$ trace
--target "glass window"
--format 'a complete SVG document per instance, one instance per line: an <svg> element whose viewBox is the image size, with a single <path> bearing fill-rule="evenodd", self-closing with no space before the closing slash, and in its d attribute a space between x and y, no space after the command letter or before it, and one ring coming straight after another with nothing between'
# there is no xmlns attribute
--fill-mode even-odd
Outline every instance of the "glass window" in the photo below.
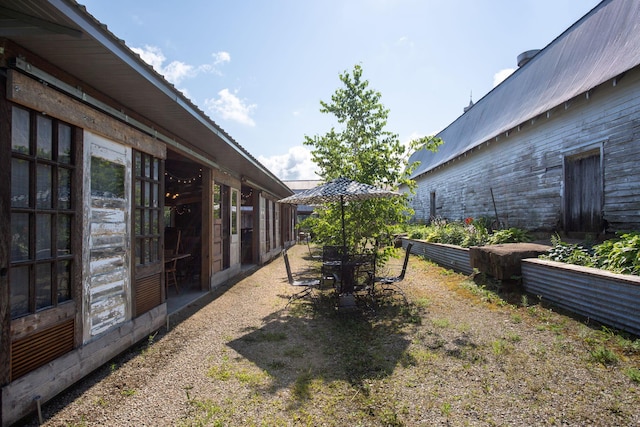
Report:
<svg viewBox="0 0 640 427"><path fill-rule="evenodd" d="M123 199L125 188L125 166L108 160L96 157L91 157L91 193L93 197L114 198Z"/></svg>
<svg viewBox="0 0 640 427"><path fill-rule="evenodd" d="M144 153L134 151L134 174L135 178L134 189L134 208L135 252L135 261L137 265L142 265L160 262L160 226L159 222L163 207L159 202L160 176L159 169L162 164L160 160Z"/></svg>
<svg viewBox="0 0 640 427"><path fill-rule="evenodd" d="M14 106L11 111L11 139L12 143L11 180L11 261L9 275L11 317L15 318L34 313L39 310L54 307L59 303L73 298L71 282L74 256L72 249L75 214L73 203L73 175L75 171L73 161L73 140L74 128L49 117Z"/></svg>
<svg viewBox="0 0 640 427"><path fill-rule="evenodd" d="M28 207L30 202L30 195L29 191L30 185L30 171L29 169L31 165L28 160L12 158L12 165L11 176L12 181L11 190L11 203L12 207Z"/></svg>
<svg viewBox="0 0 640 427"><path fill-rule="evenodd" d="M30 115L28 111L20 108L14 107L12 110L12 126L11 130L12 136L12 149L13 151L25 154L29 154L29 150L30 146L29 142L30 126Z"/></svg>
<svg viewBox="0 0 640 427"><path fill-rule="evenodd" d="M37 115L37 156L44 159L52 159L52 131L53 125L52 120L42 115Z"/></svg>
<svg viewBox="0 0 640 427"><path fill-rule="evenodd" d="M237 220L238 218L238 194L239 194L237 190L232 190L231 207L231 234L235 235L238 234Z"/></svg>

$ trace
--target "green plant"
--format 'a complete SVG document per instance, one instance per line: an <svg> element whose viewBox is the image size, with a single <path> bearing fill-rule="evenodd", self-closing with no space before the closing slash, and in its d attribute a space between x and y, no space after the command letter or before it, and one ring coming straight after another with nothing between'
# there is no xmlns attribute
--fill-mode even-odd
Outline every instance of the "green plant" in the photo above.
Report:
<svg viewBox="0 0 640 427"><path fill-rule="evenodd" d="M595 254L598 260L598 266L613 272L625 274L632 274L636 275L640 274L640 233L635 232L620 234L618 238L608 240L595 247Z"/></svg>
<svg viewBox="0 0 640 427"><path fill-rule="evenodd" d="M625 374L633 381L637 383L640 383L640 369L636 368L628 368L625 370Z"/></svg>
<svg viewBox="0 0 640 427"><path fill-rule="evenodd" d="M310 370L305 372L304 372L297 377L294 384L292 392L293 396L298 400L307 400L311 398L311 393L310 386L313 379L313 376Z"/></svg>
<svg viewBox="0 0 640 427"><path fill-rule="evenodd" d="M560 236L557 234L551 237L552 248L546 254L539 256L540 259L553 260L551 261L561 262L590 267L595 266L595 260L593 256L593 249L587 245L567 243L561 240Z"/></svg>
<svg viewBox="0 0 640 427"><path fill-rule="evenodd" d="M615 352L603 346L599 346L590 352L591 359L596 362L600 363L606 366L613 365L618 363L618 357Z"/></svg>
<svg viewBox="0 0 640 427"><path fill-rule="evenodd" d="M531 238L526 230L524 230L517 228L508 228L510 229L499 230L490 235L486 244L520 243L521 242L530 242Z"/></svg>

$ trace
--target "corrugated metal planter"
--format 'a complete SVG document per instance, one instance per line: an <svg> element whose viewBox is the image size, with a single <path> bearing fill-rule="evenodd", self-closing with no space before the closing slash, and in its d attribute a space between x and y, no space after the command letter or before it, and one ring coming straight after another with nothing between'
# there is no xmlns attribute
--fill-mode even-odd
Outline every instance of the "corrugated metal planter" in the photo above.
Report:
<svg viewBox="0 0 640 427"><path fill-rule="evenodd" d="M529 293L536 295L560 307L610 326L635 334L640 336L640 276L617 274L598 269L538 259L527 259L522 261L522 276L524 289Z"/></svg>
<svg viewBox="0 0 640 427"><path fill-rule="evenodd" d="M409 241L414 243L411 252L413 254L422 256L442 266L464 274L472 274L473 270L470 263L469 253L469 249L454 245L425 242L421 240L406 239L402 238L403 247L406 248Z"/></svg>

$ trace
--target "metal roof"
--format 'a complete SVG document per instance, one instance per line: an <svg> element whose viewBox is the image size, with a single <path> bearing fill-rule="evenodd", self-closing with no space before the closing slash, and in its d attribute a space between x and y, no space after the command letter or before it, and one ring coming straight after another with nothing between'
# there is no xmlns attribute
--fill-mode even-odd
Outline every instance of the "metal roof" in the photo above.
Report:
<svg viewBox="0 0 640 427"><path fill-rule="evenodd" d="M627 71L640 64L640 2L636 0L605 0L598 5L538 53L534 57L486 95L437 135L444 141L436 154L426 150L417 151L410 158L410 162L421 161L412 176L414 178L438 167L479 145L522 124Z"/></svg>
<svg viewBox="0 0 640 427"><path fill-rule="evenodd" d="M6 37L95 89L107 95L118 103L162 127L171 134L202 151L225 171L279 197L292 194L292 191L194 104L113 34L74 0L0 0L0 37Z"/></svg>

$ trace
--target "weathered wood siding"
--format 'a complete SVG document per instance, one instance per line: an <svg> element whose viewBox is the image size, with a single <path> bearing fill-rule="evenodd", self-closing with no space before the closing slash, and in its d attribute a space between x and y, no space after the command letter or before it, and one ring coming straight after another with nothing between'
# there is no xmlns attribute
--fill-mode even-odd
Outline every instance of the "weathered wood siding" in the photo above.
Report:
<svg viewBox="0 0 640 427"><path fill-rule="evenodd" d="M636 166L640 160L640 70L634 69L614 84L610 81L579 97L486 143L449 163L417 178L418 187L412 203L418 220L427 221L430 216L430 194L435 191L436 216L457 220L469 217L495 217L491 194L492 188L499 218L506 225L534 230L549 231L562 229L564 178L563 163L565 157L600 148L603 156L604 186L604 198L603 215L608 224L607 232L640 228L640 178Z"/></svg>
<svg viewBox="0 0 640 427"><path fill-rule="evenodd" d="M84 342L90 341L94 337L130 319L130 288L129 235L128 226L129 218L131 166L131 150L125 147L93 134L85 133L85 165L90 169L91 157L96 157L124 166L123 197L105 196L91 193L91 183L87 180L85 190L86 204L85 234L88 238L86 253L83 257L86 263L84 283L85 307L85 315ZM87 170L86 176L91 176L91 171Z"/></svg>

